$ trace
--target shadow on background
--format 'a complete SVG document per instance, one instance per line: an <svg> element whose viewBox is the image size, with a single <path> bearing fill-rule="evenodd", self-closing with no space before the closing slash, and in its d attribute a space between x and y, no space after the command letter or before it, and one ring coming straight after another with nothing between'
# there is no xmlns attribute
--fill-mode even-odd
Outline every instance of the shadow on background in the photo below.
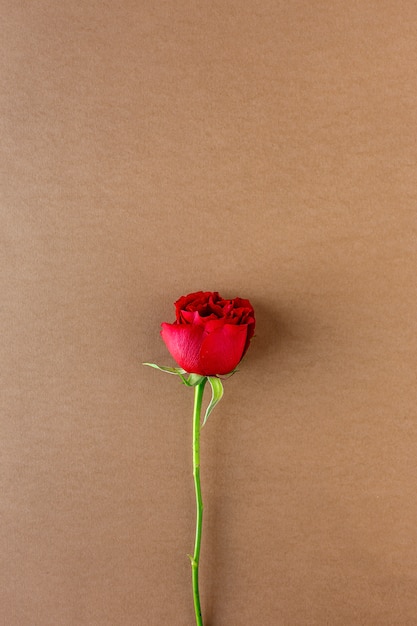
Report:
<svg viewBox="0 0 417 626"><path fill-rule="evenodd" d="M233 547L227 524L234 494L222 493L220 488L216 494L216 486L222 483L222 473L229 462L226 458L230 452L222 442L230 440L231 421L218 419L217 426L215 447L212 451L212 461L214 473L212 477L212 494L209 507L205 512L210 523L205 528L207 539L206 550L202 558L208 561L205 567L205 574L201 581L201 594L205 626L214 626L219 619L218 608L224 601L217 603L217 595L229 593L229 585L233 588L233 582L230 578L230 562L233 558ZM256 317L256 327L255 334L241 370L251 367L252 373L246 379L245 385L256 384L256 379L265 372L269 372L268 376L275 376L275 371L296 366L292 361L300 359L300 353L309 337L311 324L302 311L278 309L268 303L252 300Z"/></svg>

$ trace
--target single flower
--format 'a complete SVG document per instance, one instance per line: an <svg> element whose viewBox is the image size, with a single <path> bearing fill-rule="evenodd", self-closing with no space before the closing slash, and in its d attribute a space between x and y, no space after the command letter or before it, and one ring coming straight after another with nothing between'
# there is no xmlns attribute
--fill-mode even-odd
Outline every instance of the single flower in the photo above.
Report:
<svg viewBox="0 0 417 626"><path fill-rule="evenodd" d="M203 626L203 622L199 591L199 564L202 532L203 506L200 481L200 427L205 424L208 417L223 395L222 379L217 376L229 374L235 369L247 350L255 328L254 310L248 300L237 298L230 300L221 298L217 292L200 292L181 297L175 304L176 312L176 320L173 324L163 323L161 334L170 352L180 367L159 366L153 363L143 363L148 366L179 377L186 386L194 388L193 433L193 471L196 499L196 526L194 552L189 555L192 572L192 585L196 622L196 626ZM208 381L210 385L212 394L211 400L207 406L202 424L200 419L204 389Z"/></svg>
<svg viewBox="0 0 417 626"><path fill-rule="evenodd" d="M187 372L205 376L227 375L235 369L248 349L250 341L254 334L255 324L254 310L249 300L240 298L228 299L223 299L218 292L205 292L199 291L180 298L175 302L176 314L176 321L172 324L162 323L161 335L169 351L178 365Z"/></svg>

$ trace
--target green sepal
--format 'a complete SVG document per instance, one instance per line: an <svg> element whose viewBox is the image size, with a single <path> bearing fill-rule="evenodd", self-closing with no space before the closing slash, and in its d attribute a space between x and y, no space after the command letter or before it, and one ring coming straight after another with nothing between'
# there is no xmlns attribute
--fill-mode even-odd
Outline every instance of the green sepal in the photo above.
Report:
<svg viewBox="0 0 417 626"><path fill-rule="evenodd" d="M212 392L212 397L210 403L207 408L205 414L202 426L204 426L209 416L217 404L223 396L224 391L222 383L220 379L216 377L208 377L209 382L211 386Z"/></svg>
<svg viewBox="0 0 417 626"><path fill-rule="evenodd" d="M221 375L217 377L221 379L222 380L226 380L232 376L239 371L237 368L236 368L229 373L225 375Z"/></svg>
<svg viewBox="0 0 417 626"><path fill-rule="evenodd" d="M186 386L193 387L201 383L206 377L194 373L190 373L189 376L187 371L179 367L175 367L159 366L156 364L147 362L142 364L156 369L169 374L178 375ZM188 378L184 376L188 375Z"/></svg>
<svg viewBox="0 0 417 626"><path fill-rule="evenodd" d="M158 366L157 364L145 362L143 365L149 366L153 368L157 369L166 373L182 376L182 375L188 373L183 369L178 367L174 367Z"/></svg>
<svg viewBox="0 0 417 626"><path fill-rule="evenodd" d="M205 376L199 375L194 373L190 373L190 374L186 380L185 384L189 386L193 386L193 387L201 383L205 378Z"/></svg>

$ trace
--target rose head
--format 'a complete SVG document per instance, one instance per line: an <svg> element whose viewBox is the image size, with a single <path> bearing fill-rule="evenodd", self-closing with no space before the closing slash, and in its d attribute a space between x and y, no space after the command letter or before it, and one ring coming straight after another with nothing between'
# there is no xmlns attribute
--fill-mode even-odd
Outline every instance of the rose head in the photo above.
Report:
<svg viewBox="0 0 417 626"><path fill-rule="evenodd" d="M199 291L182 297L175 302L176 314L176 320L173 324L163 323L161 333L163 339L169 351L179 366L188 372L206 376L224 375L233 371L241 360L247 350L255 328L255 320L253 308L248 300L239 298L229 300L221 298L217 292L203 292Z"/></svg>

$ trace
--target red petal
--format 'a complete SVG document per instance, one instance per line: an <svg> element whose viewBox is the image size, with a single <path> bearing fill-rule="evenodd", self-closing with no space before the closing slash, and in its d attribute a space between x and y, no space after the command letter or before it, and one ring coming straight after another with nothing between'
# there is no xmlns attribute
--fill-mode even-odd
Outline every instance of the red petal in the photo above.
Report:
<svg viewBox="0 0 417 626"><path fill-rule="evenodd" d="M201 370L200 359L200 353L203 337L204 327L195 325L185 325L162 323L161 335L169 351L178 365L188 372L204 375Z"/></svg>
<svg viewBox="0 0 417 626"><path fill-rule="evenodd" d="M242 358L245 347L247 335L247 325L237 325L225 324L221 327L217 328L205 335L202 343L200 361L205 376L227 374L234 370Z"/></svg>
<svg viewBox="0 0 417 626"><path fill-rule="evenodd" d="M176 318L179 323L181 319L181 312L185 310L193 312L197 310L201 311L202 309L205 310L210 297L218 297L218 292L208 292L198 291L181 297L174 303L176 310Z"/></svg>

